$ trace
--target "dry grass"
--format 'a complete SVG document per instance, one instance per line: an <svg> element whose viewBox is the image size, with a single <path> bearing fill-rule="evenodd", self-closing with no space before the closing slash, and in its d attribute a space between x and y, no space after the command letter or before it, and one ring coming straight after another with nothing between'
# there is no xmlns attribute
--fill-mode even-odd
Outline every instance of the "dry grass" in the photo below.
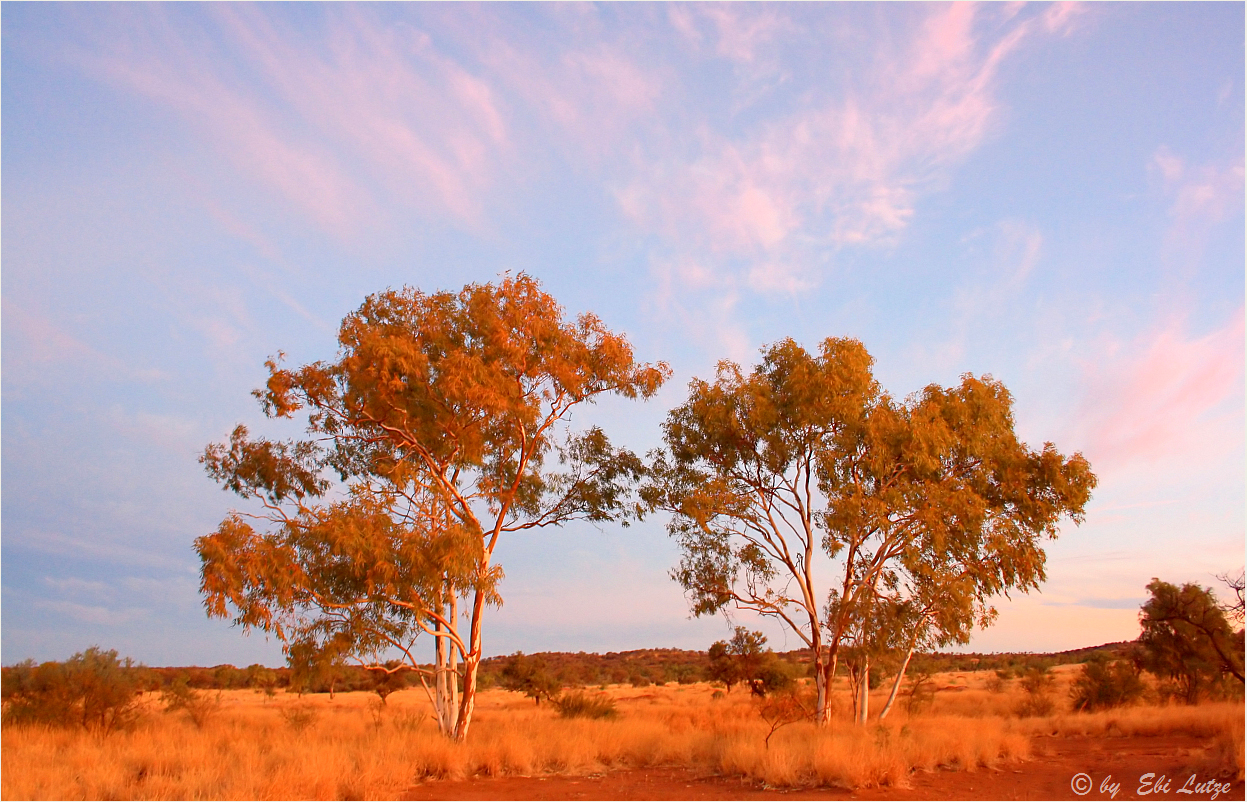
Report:
<svg viewBox="0 0 1247 802"><path fill-rule="evenodd" d="M766 727L748 696L740 691L715 700L708 685L608 689L620 713L615 720L564 719L548 705L537 706L516 694L490 690L480 695L469 743L458 746L437 735L421 693L411 690L393 694L384 710L367 694L339 694L337 699L280 697L272 702L251 691L225 692L219 712L200 730L180 716L150 712L134 730L100 738L73 731L5 727L0 795L6 798L191 799L392 798L420 779L502 775L587 774L613 768L677 765L784 786L817 784L847 787L904 786L911 772L943 766L972 771L1030 754L1030 735L1047 732L1143 734L1176 731L1227 738L1226 758L1242 769L1243 705L1135 709L1090 715L1062 713L1038 720L1011 716L1021 696L1018 691L990 692L986 674L940 674L934 704L910 721L901 703L884 726L855 727L842 719L821 730L803 722L780 730L765 748ZM847 694L842 693L841 714L847 719ZM877 711L885 694L871 697ZM1060 698L1069 679L1055 691Z"/></svg>

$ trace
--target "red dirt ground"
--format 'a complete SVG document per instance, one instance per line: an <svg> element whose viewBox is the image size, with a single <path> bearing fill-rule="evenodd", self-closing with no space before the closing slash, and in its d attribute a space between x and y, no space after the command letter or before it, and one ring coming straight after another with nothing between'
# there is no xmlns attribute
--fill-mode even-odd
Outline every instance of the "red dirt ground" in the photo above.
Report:
<svg viewBox="0 0 1247 802"><path fill-rule="evenodd" d="M1191 775L1196 775L1189 788L1214 778L1224 788L1215 799L1244 800L1244 783L1209 774L1204 739L1188 736L1116 738L1090 737L1035 738L1032 759L974 772L946 771L913 774L909 788L842 789L828 788L781 790L678 768L659 768L617 771L589 777L516 777L454 781L431 781L411 788L405 798L412 800L723 800L727 799L850 800L1052 799L1127 800L1139 799L1206 800L1214 797L1211 792L1195 793L1181 791ZM1080 771L1090 777L1090 789L1083 795L1076 794L1071 783ZM1140 786L1141 777L1151 772L1152 786ZM1113 795L1111 784L1121 783Z"/></svg>

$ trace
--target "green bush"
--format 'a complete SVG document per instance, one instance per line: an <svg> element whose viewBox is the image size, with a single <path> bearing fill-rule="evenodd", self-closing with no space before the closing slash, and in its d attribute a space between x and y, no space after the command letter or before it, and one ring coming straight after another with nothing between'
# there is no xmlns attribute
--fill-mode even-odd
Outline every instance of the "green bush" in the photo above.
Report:
<svg viewBox="0 0 1247 802"><path fill-rule="evenodd" d="M38 665L29 660L3 670L3 693L4 723L33 724L62 727L80 727L105 734L130 725L138 716L137 701L143 678L139 670L128 657L120 661L115 650L105 652L93 646L62 663L48 662Z"/></svg>
<svg viewBox="0 0 1247 802"><path fill-rule="evenodd" d="M616 718L618 714L613 700L605 696L592 695L582 692L569 692L553 700L553 704L562 718L582 718L603 719Z"/></svg>
<svg viewBox="0 0 1247 802"><path fill-rule="evenodd" d="M765 697L770 694L786 690L792 687L795 681L791 669L769 650L762 654L757 665L752 672L754 676L747 681L752 695L759 697Z"/></svg>
<svg viewBox="0 0 1247 802"><path fill-rule="evenodd" d="M508 659L501 672L501 684L505 689L521 692L533 699L538 706L543 699L552 699L559 692L560 684L549 671L544 660L538 657L528 658L521 652L517 652Z"/></svg>
<svg viewBox="0 0 1247 802"><path fill-rule="evenodd" d="M1144 695L1146 688L1138 669L1132 662L1122 660L1113 661L1100 657L1088 660L1071 689L1071 696L1075 710L1095 711L1127 705L1139 700Z"/></svg>

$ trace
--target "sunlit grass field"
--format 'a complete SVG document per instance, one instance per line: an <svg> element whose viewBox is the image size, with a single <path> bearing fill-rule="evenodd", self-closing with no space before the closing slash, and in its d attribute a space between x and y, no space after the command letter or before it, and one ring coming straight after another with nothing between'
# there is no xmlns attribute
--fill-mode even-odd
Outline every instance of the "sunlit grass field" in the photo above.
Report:
<svg viewBox="0 0 1247 802"><path fill-rule="evenodd" d="M884 724L852 725L847 690L838 690L837 720L822 730L805 721L780 728L765 746L769 728L745 689L724 695L706 683L638 688L617 685L593 692L612 697L619 713L613 720L562 719L548 703L538 706L519 694L498 690L482 691L467 744L454 744L437 734L426 698L418 688L395 693L384 707L368 693L268 697L257 691L223 691L218 709L198 728L182 714L161 712L155 693L133 728L103 737L78 731L5 726L0 790L4 798L185 799L391 799L418 782L431 779L554 774L586 775L613 769L676 766L783 787L807 785L905 787L912 772L940 767L970 772L1030 757L1033 736L1074 734L1116 736L1185 733L1215 739L1215 748L1242 775L1244 712L1243 703L1223 702L1196 706L1142 706L1092 714L1068 712L1068 688L1079 667L1055 668L1054 713L1040 718L1016 715L1023 696L1016 680L993 687L991 671L936 674L934 700L910 717L904 695ZM870 700L877 712L887 696L882 688Z"/></svg>

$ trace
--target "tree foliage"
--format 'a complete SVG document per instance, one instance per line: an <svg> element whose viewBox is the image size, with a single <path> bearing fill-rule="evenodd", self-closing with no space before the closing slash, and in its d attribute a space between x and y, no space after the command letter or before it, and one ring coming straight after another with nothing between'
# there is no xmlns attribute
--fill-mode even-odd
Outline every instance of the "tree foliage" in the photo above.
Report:
<svg viewBox="0 0 1247 802"><path fill-rule="evenodd" d="M640 513L629 494L644 465L630 452L614 449L600 429L569 433L567 422L574 408L610 392L630 398L653 396L668 373L666 365L637 365L627 342L588 313L571 322L534 279L521 274L493 284L468 285L460 293L392 290L371 296L341 323L338 359L287 369L279 357L268 362L269 380L256 395L269 417L307 416L307 438L285 443L252 436L240 425L227 443L210 445L201 459L213 479L261 507L259 514L231 513L215 532L196 540L207 613L273 633L287 645L306 644L316 651L350 656L378 666L384 653L397 651L413 669L420 665L411 651L418 634L435 638L436 664L431 692L443 731L464 739L472 714L485 607L500 604L501 567L492 561L498 541L509 534L575 520L608 521Z"/></svg>
<svg viewBox="0 0 1247 802"><path fill-rule="evenodd" d="M1236 576L1231 573L1220 574L1216 577L1225 584L1232 595L1228 603L1221 605L1221 608L1230 622L1242 626L1244 622L1244 592L1247 585L1247 573L1241 568Z"/></svg>
<svg viewBox="0 0 1247 802"><path fill-rule="evenodd" d="M871 357L857 340L830 338L812 355L789 339L763 349L761 363L748 373L732 362L720 362L714 383L694 379L686 402L670 413L664 425L665 449L652 454L652 473L642 496L651 507L673 513L669 527L683 554L673 576L684 588L695 616L739 608L782 620L815 653L819 721L830 716L829 687L841 646L857 628L859 642L892 648L909 636L908 647L967 640L972 627L992 620L991 596L1036 587L1044 578L1043 538L1054 537L1063 516L1079 521L1096 480L1081 454L1066 459L1050 444L1035 452L1016 440L1009 391L989 377L965 376L957 388L929 387L905 402L894 401L873 379ZM888 601L897 637L881 639L876 622L881 600ZM819 577L829 559L835 567L832 581Z"/></svg>
<svg viewBox="0 0 1247 802"><path fill-rule="evenodd" d="M1242 630L1234 631L1211 590L1192 583L1177 586L1154 578L1147 586L1150 597L1139 612L1142 631L1138 641L1143 651L1143 665L1148 671L1176 683L1183 698L1192 705L1225 675L1233 676L1239 683L1243 682L1244 643Z"/></svg>
<svg viewBox="0 0 1247 802"><path fill-rule="evenodd" d="M372 667L370 671L371 677L371 689L380 699L382 705L387 704L388 697L393 693L409 687L410 673L410 667L398 660L390 660L379 666Z"/></svg>

